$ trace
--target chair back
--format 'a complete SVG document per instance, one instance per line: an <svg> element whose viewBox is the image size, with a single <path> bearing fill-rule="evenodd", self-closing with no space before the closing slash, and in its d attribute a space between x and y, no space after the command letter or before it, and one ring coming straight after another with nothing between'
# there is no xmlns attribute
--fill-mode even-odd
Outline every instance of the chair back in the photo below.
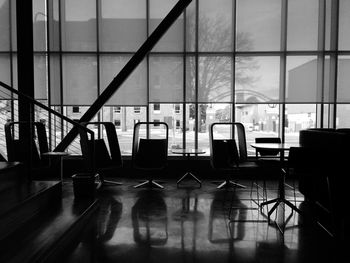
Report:
<svg viewBox="0 0 350 263"><path fill-rule="evenodd" d="M108 148L104 139L94 139L94 141L89 139L85 131L80 130L80 141L81 145L82 153L87 164L88 170L93 171L97 168L104 168L110 166L118 167L122 167L123 163L122 157L121 153L117 134L115 126L112 122L85 122L81 124L86 126L91 125L102 125L106 132L108 144Z"/></svg>
<svg viewBox="0 0 350 263"><path fill-rule="evenodd" d="M212 141L212 166L215 168L227 168L240 165L239 164L239 155L237 147L236 142L234 139L230 139L224 140L216 139Z"/></svg>
<svg viewBox="0 0 350 263"><path fill-rule="evenodd" d="M277 137L257 137L259 138L255 138L255 143L282 143L281 138ZM257 156L258 154L262 157L270 156L273 157L278 155L279 153L279 151L277 150L272 150L266 149L268 150L256 150Z"/></svg>
<svg viewBox="0 0 350 263"><path fill-rule="evenodd" d="M41 161L41 155L44 153L49 151L48 142L46 133L46 129L44 124L40 122L9 122L5 124L5 129L6 145L8 157L8 161L19 161L23 162L28 161L28 149L25 147L23 147L23 142L15 138L15 126L27 126L29 129L31 124L35 130L38 140L39 150L33 137L30 141L31 157L31 162L37 166Z"/></svg>
<svg viewBox="0 0 350 263"><path fill-rule="evenodd" d="M210 158L211 164L213 168L223 168L222 166L232 167L233 166L246 161L247 159L247 149L246 142L245 129L242 123L236 122L231 123L212 123L209 130L210 154ZM232 134L232 138L238 138L236 139L216 139L214 132L215 128L223 127L224 126L230 126Z"/></svg>
<svg viewBox="0 0 350 263"><path fill-rule="evenodd" d="M161 169L165 168L167 164L168 150L168 127L167 123L163 122L140 122L135 124L134 129L133 139L132 158L132 163L135 168L154 169ZM148 127L150 125L164 126L165 132L163 138L140 138L140 127L144 126Z"/></svg>

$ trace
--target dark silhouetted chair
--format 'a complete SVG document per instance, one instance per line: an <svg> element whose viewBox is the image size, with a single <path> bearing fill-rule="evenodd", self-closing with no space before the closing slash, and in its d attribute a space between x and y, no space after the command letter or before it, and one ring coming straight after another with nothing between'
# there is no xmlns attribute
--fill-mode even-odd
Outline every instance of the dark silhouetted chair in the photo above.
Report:
<svg viewBox="0 0 350 263"><path fill-rule="evenodd" d="M164 171L167 166L168 148L168 127L167 123L163 122L140 122L135 124L133 137L132 160L133 168L139 171L141 171L147 174L148 178L146 181L134 186L135 188L142 187L152 187L163 188L163 186L153 180L153 176L149 174ZM162 134L162 138L140 138L140 127L143 125L148 128L150 124L151 125L161 128L165 129L165 133ZM153 132L158 129L152 129Z"/></svg>
<svg viewBox="0 0 350 263"><path fill-rule="evenodd" d="M49 170L54 165L52 162L51 166L48 158L43 157L43 154L49 152L48 142L46 133L46 129L44 123L40 122L11 122L13 121L5 123L5 131L7 154L8 161L12 162L15 161L22 162L30 171L35 180L37 176L38 177L47 176L48 172L53 172ZM33 138L29 140L30 148L24 146L24 142L15 137L17 131L18 131L20 126L22 126L33 130ZM34 139L35 135L38 141L39 149Z"/></svg>
<svg viewBox="0 0 350 263"><path fill-rule="evenodd" d="M120 150L117 134L115 129L115 125L111 122L86 122L81 124L86 126L91 125L102 125L106 132L108 144L108 148L103 138L99 139L88 139L86 132L81 130L80 134L81 138L80 142L81 144L82 154L86 163L87 168L88 172L98 173L103 186L104 185L121 185L122 183L105 179L108 177L115 177L120 174L123 166L123 162Z"/></svg>
<svg viewBox="0 0 350 263"><path fill-rule="evenodd" d="M245 188L245 186L232 181L230 179L234 173L237 173L240 167L243 163L247 162L247 153L245 131L244 126L240 123L213 123L210 127L209 133L210 139L210 161L212 168L218 171L224 172L226 175L226 180L218 186L219 189L223 188L232 187L237 187ZM216 139L214 133L215 128L222 125L231 126L232 130L237 133L238 143L238 148L235 139Z"/></svg>

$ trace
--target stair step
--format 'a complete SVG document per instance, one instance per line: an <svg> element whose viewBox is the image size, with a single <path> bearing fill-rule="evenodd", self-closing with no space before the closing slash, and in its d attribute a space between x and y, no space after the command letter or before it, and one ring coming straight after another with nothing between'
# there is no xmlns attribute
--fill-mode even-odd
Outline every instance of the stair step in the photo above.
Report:
<svg viewBox="0 0 350 263"><path fill-rule="evenodd" d="M9 237L6 243L0 246L0 262L60 262L60 257L64 257L69 249L73 249L74 245L80 241L87 227L91 227L94 221L92 219L98 210L98 201L90 199L75 200L70 186L64 185L63 190L62 197L60 205L39 214L39 216L28 225L18 230Z"/></svg>
<svg viewBox="0 0 350 263"><path fill-rule="evenodd" d="M0 161L0 192L7 189L14 187L20 182L24 180L26 178L22 178L24 174L23 171L23 165L19 162L4 162Z"/></svg>
<svg viewBox="0 0 350 263"><path fill-rule="evenodd" d="M25 223L42 211L47 209L61 201L61 182L55 181L32 181L34 182L18 184L16 187L0 192L0 244L10 235Z"/></svg>

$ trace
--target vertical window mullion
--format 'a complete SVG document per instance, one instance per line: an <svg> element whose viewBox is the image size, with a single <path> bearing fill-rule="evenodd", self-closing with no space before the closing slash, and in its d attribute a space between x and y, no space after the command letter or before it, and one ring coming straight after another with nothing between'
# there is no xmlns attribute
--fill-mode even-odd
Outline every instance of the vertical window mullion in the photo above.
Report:
<svg viewBox="0 0 350 263"><path fill-rule="evenodd" d="M15 8L13 5L13 1L9 1L9 9L10 13L9 18L9 41L10 59L10 84L12 88L14 84L14 75L13 77L14 72L13 67L14 67L13 58L13 36L12 32L13 28L12 18L13 10ZM14 120L15 118L15 113L14 115L15 110L14 99L13 93L11 91L11 119Z"/></svg>
<svg viewBox="0 0 350 263"><path fill-rule="evenodd" d="M187 23L186 14L186 8L184 11L183 17L184 15L183 30L183 76L183 93L182 112L182 134L183 138L182 143L182 148L186 148L186 112L187 114L186 107L186 77L187 79L186 72L186 39L187 41L186 35L187 31L186 29Z"/></svg>
<svg viewBox="0 0 350 263"><path fill-rule="evenodd" d="M150 120L150 115L149 111L150 107L150 86L149 84L150 80L149 76L150 72L149 66L150 68L149 58L149 54L148 52L146 59L146 73L147 97L146 116L146 121L149 122ZM149 36L149 32L150 14L150 0L146 0L146 33L147 39ZM146 129L147 137L148 139L150 134L149 130L149 126L148 124Z"/></svg>
<svg viewBox="0 0 350 263"><path fill-rule="evenodd" d="M334 59L333 71L334 75L333 74L334 80L334 96L332 120L331 119L332 128L336 128L337 105L337 89L338 63L338 58L339 52L338 54L339 40L339 0L333 0L332 3L331 32L332 32L331 37L331 45L332 51L334 47L335 52Z"/></svg>
<svg viewBox="0 0 350 263"><path fill-rule="evenodd" d="M279 110L280 114L279 119L280 128L279 126L279 135L284 143L285 139L285 134L286 112L286 106L285 102L286 96L286 66L287 44L287 32L288 10L288 1L286 0L282 0L281 11L281 45L280 68L280 93L279 97L280 97L281 106Z"/></svg>
<svg viewBox="0 0 350 263"><path fill-rule="evenodd" d="M96 66L97 80L96 78L97 84L97 95L98 97L101 93L100 80L100 32L99 28L100 26L100 19L102 18L101 11L101 4L100 0L96 0L96 48L96 59L97 59L96 63L97 67ZM103 120L103 116L104 108L103 106L102 109L97 116L98 120L99 121ZM98 129L98 138L103 138L103 135L101 135L101 128L102 128L99 124Z"/></svg>
<svg viewBox="0 0 350 263"><path fill-rule="evenodd" d="M235 93L236 89L235 84L236 59L236 25L237 21L236 16L237 7L236 4L236 0L233 0L232 7L232 57L231 62L232 68L231 72L232 76L231 82L232 87L231 88L232 92L231 97L231 106L232 104L231 113L231 121L234 122L236 121L236 115L235 117L236 109ZM231 133L232 138L234 138L234 129L232 129Z"/></svg>
<svg viewBox="0 0 350 263"><path fill-rule="evenodd" d="M65 22L65 12L62 13L62 4L63 2L65 7L65 1L59 1L58 3L58 7L59 27L59 54L60 78L59 76L60 82L60 113L63 114L64 114L63 100L63 67L62 48L62 17L64 14L64 19L63 19ZM60 119L61 139L62 140L64 136L64 130L63 119Z"/></svg>
<svg viewBox="0 0 350 263"><path fill-rule="evenodd" d="M199 104L198 103L198 81L199 73L198 69L199 53L199 49L198 51L199 45L199 41L198 37L199 33L198 31L199 17L199 0L196 0L195 15L195 102L195 139L194 137L195 143L195 148L198 148L198 130L199 132L198 126L200 125L198 117L199 116L198 111Z"/></svg>
<svg viewBox="0 0 350 263"><path fill-rule="evenodd" d="M325 89L324 91L325 85L324 86L325 54L324 52L325 48L325 13L326 15L325 8L325 4L326 6L325 0L319 0L319 5L318 28L318 51L317 60L317 91L316 98L318 104L320 101L320 107L316 107L316 127L321 127L322 129L324 125L323 123L324 101Z"/></svg>
<svg viewBox="0 0 350 263"><path fill-rule="evenodd" d="M50 8L50 0L45 0L46 6L46 46L47 66L47 89L48 95L47 93L48 99L48 107L52 108L51 107L51 68L50 41L50 22L51 16L50 11L53 7ZM49 142L48 142L50 151L52 148L52 122L52 115L49 111L48 116L48 134Z"/></svg>

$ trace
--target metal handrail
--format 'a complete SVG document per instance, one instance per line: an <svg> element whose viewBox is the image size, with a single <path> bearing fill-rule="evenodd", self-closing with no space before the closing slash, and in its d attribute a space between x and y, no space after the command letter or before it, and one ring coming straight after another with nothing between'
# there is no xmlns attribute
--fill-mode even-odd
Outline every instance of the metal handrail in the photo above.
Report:
<svg viewBox="0 0 350 263"><path fill-rule="evenodd" d="M44 109L50 113L68 122L74 126L76 126L90 134L92 139L94 139L94 132L86 127L86 126L80 124L80 123L73 120L53 110L47 106L41 103L29 96L20 92L6 84L1 81L0 82L0 86L14 93L23 98L31 103Z"/></svg>

